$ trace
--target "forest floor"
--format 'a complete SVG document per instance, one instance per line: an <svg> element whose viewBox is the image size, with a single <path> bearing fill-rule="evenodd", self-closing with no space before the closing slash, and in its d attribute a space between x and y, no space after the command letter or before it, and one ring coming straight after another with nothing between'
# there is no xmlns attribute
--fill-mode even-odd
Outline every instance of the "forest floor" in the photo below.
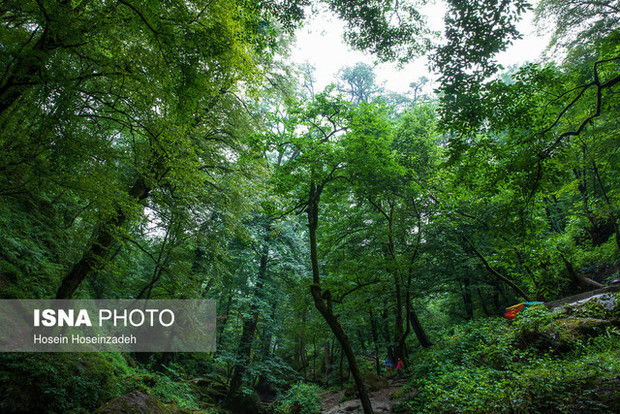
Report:
<svg viewBox="0 0 620 414"><path fill-rule="evenodd" d="M341 402L345 392L345 390L339 391L329 391L321 394L322 402L321 413L328 414L353 414L362 413L361 402L357 399ZM396 380L390 380L388 386L370 393L370 398L374 413L391 413L393 405L397 404L398 400L393 398L394 393L402 389L404 382Z"/></svg>

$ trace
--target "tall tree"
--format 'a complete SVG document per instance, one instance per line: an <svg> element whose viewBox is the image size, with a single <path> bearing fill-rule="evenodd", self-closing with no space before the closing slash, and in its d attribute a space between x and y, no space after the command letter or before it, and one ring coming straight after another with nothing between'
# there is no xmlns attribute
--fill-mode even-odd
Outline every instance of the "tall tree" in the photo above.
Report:
<svg viewBox="0 0 620 414"><path fill-rule="evenodd" d="M367 103L375 97L381 90L376 83L376 76L371 65L360 62L352 66L343 68L338 71L339 79L338 89L347 95L352 103L358 105L362 103Z"/></svg>
<svg viewBox="0 0 620 414"><path fill-rule="evenodd" d="M288 153L288 158L277 171L278 182L276 184L282 192L292 194L295 205L290 211L297 210L305 213L307 220L312 280L310 291L316 308L323 317L337 339L347 359L365 413L372 413L372 406L349 339L337 317L334 312L332 292L322 286L318 236L321 200L325 190L335 181L345 179L341 172L345 164L342 147L339 142L346 128L347 115L349 111L348 104L341 99L330 96L331 87L316 96L304 107L294 110L297 116L294 129L303 124L305 130L299 135L287 135L277 137L281 152Z"/></svg>
<svg viewBox="0 0 620 414"><path fill-rule="evenodd" d="M11 2L2 11L2 38L8 40L2 50L3 75L0 81L0 122L3 126L0 143L7 157L3 159L0 184L7 193L19 188L58 199L77 200L86 207L88 228L79 230L91 233L80 254L66 270L56 294L57 298L70 298L86 277L96 274L114 256L121 231L144 216L144 205L150 200L155 206L162 192L173 192L175 197L189 201L193 194L205 193L202 183L210 183L230 166L230 152L240 154L248 149L235 144L235 130L223 121L235 110L236 98L232 97L236 83L242 79L251 84L257 73L254 51L266 50L268 37L256 28L264 10L228 1L206 2L139 3L129 2Z"/></svg>

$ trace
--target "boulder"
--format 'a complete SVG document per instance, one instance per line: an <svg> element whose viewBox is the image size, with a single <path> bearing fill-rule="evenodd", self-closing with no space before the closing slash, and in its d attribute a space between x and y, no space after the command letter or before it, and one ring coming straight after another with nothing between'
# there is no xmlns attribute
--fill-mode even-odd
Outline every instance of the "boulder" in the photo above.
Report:
<svg viewBox="0 0 620 414"><path fill-rule="evenodd" d="M364 383L368 392L372 392L377 391L381 389L389 387L389 381L385 378L381 376L375 374L369 373L364 378ZM345 392L345 396L350 397L357 395L357 388L354 382L346 388Z"/></svg>
<svg viewBox="0 0 620 414"><path fill-rule="evenodd" d="M565 352L573 349L576 341L584 340L590 337L596 336L604 331L606 327L611 326L611 322L606 320L591 318L582 318L569 317L559 319L550 326L543 330L542 334L551 339L552 346L561 352Z"/></svg>
<svg viewBox="0 0 620 414"><path fill-rule="evenodd" d="M372 392L381 389L389 387L389 381L385 377L370 373L364 377L364 383L368 386L368 391Z"/></svg>
<svg viewBox="0 0 620 414"><path fill-rule="evenodd" d="M568 336L570 340L582 339L589 336L594 336L599 333L605 328L612 325L610 321L596 318L579 318L570 317L566 318L558 319L555 324L560 332L561 332Z"/></svg>
<svg viewBox="0 0 620 414"><path fill-rule="evenodd" d="M554 321L546 327L522 331L517 339L517 347L524 348L530 346L540 349L551 349L561 353L568 352L574 348L576 341L584 340L590 337L596 336L604 332L606 327L612 326L611 322L607 320L592 318L565 317Z"/></svg>
<svg viewBox="0 0 620 414"><path fill-rule="evenodd" d="M116 398L106 403L95 411L94 414L172 414L176 411L167 407L158 399L138 391L134 391Z"/></svg>

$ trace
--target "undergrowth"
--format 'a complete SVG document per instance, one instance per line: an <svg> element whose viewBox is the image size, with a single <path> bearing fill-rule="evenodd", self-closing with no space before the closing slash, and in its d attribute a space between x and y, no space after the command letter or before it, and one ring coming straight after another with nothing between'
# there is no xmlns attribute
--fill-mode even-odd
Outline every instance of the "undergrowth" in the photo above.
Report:
<svg viewBox="0 0 620 414"><path fill-rule="evenodd" d="M199 409L197 391L187 382L182 373L169 368L164 372L152 371L137 365L128 355L117 353L0 353L0 412L44 412L48 413L91 412L105 402L132 391L139 391L165 401L172 401L181 408Z"/></svg>
<svg viewBox="0 0 620 414"><path fill-rule="evenodd" d="M320 413L321 402L320 395L322 389L316 385L299 382L293 385L279 401L275 409L275 414L316 414Z"/></svg>
<svg viewBox="0 0 620 414"><path fill-rule="evenodd" d="M543 308L530 310L522 314L512 323L502 318L481 319L460 326L454 334L446 336L431 349L419 351L414 364L412 385L419 390L419 394L405 405L406 412L473 413L597 413L620 412L620 400L618 391L620 382L620 331L610 323L593 318L611 315L593 314L591 308L587 313L588 319L552 313Z"/></svg>

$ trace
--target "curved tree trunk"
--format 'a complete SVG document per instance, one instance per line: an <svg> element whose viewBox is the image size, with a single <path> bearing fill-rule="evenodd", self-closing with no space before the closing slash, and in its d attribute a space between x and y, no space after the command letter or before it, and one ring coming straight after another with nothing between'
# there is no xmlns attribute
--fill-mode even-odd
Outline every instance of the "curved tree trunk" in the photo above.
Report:
<svg viewBox="0 0 620 414"><path fill-rule="evenodd" d="M417 314L413 308L411 301L411 297L408 289L406 299L406 308L409 325L408 323L406 333L408 335L410 326L412 327L416 336L422 347L427 348L433 345L433 344L428 338L417 316Z"/></svg>
<svg viewBox="0 0 620 414"><path fill-rule="evenodd" d="M410 323L419 342L422 347L427 348L433 346L433 343L429 340L427 335L418 319L417 314L413 308L414 307L410 307L408 314Z"/></svg>
<svg viewBox="0 0 620 414"><path fill-rule="evenodd" d="M369 396L367 392L360 372L357 365L356 359L348 338L333 312L332 308L331 293L329 290L323 291L320 285L320 275L318 259L317 242L316 233L318 225L318 208L319 198L321 194L322 188L311 181L307 210L310 245L310 251L313 280L310 290L316 307L323 317L339 342L349 364L349 368L354 379L363 410L365 414L372 414L373 412Z"/></svg>

